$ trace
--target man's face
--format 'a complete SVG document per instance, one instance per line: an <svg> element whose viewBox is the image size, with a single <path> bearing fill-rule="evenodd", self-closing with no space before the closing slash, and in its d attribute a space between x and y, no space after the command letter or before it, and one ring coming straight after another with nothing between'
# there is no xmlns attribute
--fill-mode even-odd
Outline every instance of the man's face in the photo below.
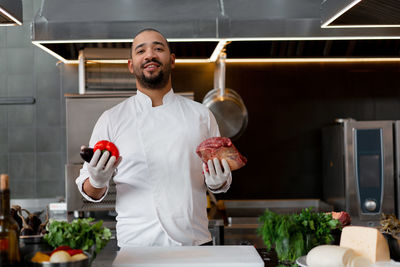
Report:
<svg viewBox="0 0 400 267"><path fill-rule="evenodd" d="M132 45L132 59L128 61L128 65L130 72L134 74L137 80L144 88L151 89L162 89L169 81L172 67L174 69L175 59L175 55L170 53L168 46L164 38L158 32L150 31L145 31L136 36Z"/></svg>

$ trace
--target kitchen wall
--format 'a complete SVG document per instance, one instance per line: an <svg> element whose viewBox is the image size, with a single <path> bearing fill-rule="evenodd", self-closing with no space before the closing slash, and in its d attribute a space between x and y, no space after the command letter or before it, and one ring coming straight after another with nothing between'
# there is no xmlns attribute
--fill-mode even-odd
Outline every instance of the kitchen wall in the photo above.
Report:
<svg viewBox="0 0 400 267"><path fill-rule="evenodd" d="M266 63L227 64L226 86L235 90L241 95L249 111L249 122L247 131L234 143L249 160L247 166L235 172L232 186L228 193L216 197L230 199L300 198L321 197L321 127L330 123L337 117L352 117L359 120L400 119L400 93L398 82L400 63ZM65 106L64 93L78 93L78 77L76 65L57 64L57 60L31 44L29 25L40 4L41 0L24 0L24 25L16 27L0 27L0 97L35 97L36 103L32 105L0 105L0 173L10 173L12 198L43 198L64 196L65 132ZM201 101L207 91L213 88L214 64L178 64L172 77L175 91L195 91L195 100Z"/></svg>
<svg viewBox="0 0 400 267"><path fill-rule="evenodd" d="M30 38L30 23L41 4L41 0L23 0L23 26L5 27L0 27L0 97L35 97L36 103L32 105L0 105L0 172L10 174L11 193L13 198L28 198L64 196L63 169L63 163L65 158L64 131L62 108L61 104L63 100L60 89L60 71L56 64L58 60L32 45Z"/></svg>
<svg viewBox="0 0 400 267"><path fill-rule="evenodd" d="M226 64L226 87L236 90L244 100L249 113L249 121L247 131L234 143L248 159L248 165L234 173L232 187L226 194L218 195L219 198L232 199L299 198L322 198L321 128L333 122L335 118L351 117L358 120L393 120L400 119L400 93L398 82L400 63L251 63ZM175 72L174 85L176 89L190 88L189 80L196 91L195 98L200 101L212 86L212 69L190 65L185 66L179 65Z"/></svg>

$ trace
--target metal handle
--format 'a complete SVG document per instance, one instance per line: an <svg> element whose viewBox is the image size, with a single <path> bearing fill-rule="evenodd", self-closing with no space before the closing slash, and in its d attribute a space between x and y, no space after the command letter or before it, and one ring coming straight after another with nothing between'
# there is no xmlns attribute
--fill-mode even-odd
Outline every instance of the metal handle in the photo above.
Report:
<svg viewBox="0 0 400 267"><path fill-rule="evenodd" d="M35 98L31 97L0 97L0 105L10 105L27 104L34 104L35 102Z"/></svg>
<svg viewBox="0 0 400 267"><path fill-rule="evenodd" d="M366 200L364 203L364 205L367 210L372 212L373 210L374 212L377 206L377 203L375 201L371 200Z"/></svg>
<svg viewBox="0 0 400 267"><path fill-rule="evenodd" d="M219 81L220 95L222 98L225 94L225 74L226 64L225 62L226 58L226 54L225 52L221 52L219 56Z"/></svg>
<svg viewBox="0 0 400 267"><path fill-rule="evenodd" d="M78 78L79 86L79 94L85 94L86 92L86 88L85 69L85 60L84 51L82 50L80 50L78 59L79 59L78 71L78 75L79 79Z"/></svg>

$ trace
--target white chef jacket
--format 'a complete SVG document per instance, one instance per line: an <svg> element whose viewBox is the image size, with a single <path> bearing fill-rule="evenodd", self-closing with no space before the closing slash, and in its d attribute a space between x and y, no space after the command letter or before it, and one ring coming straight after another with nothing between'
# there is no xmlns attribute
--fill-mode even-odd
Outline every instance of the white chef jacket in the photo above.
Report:
<svg viewBox="0 0 400 267"><path fill-rule="evenodd" d="M89 146L93 147L98 140L108 140L112 142L118 147L122 160L118 168L118 174L113 178L116 185L117 238L119 247L130 246L164 246L197 245L211 241L211 237L208 227L206 192L205 180L202 171L202 161L195 152L198 145L207 138L220 135L216 121L211 112L204 105L175 94L172 89L163 97L163 105L152 108L152 102L149 97L138 90L136 95L125 100L102 114L94 127ZM82 190L83 183L89 176L86 162L80 171L80 175L76 180L80 192L88 201L98 202L102 200L104 196L99 200L95 200L86 195ZM221 190L213 193L226 192L230 186L232 180L230 176L227 183Z"/></svg>

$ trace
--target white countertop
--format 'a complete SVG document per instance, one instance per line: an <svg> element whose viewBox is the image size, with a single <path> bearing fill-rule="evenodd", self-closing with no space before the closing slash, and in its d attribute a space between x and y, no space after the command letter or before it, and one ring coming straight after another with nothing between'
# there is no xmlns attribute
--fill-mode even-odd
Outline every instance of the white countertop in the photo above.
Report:
<svg viewBox="0 0 400 267"><path fill-rule="evenodd" d="M183 266L188 267L201 267L199 266L209 267L264 267L264 262L256 250L253 246L183 246L181 247L124 247L118 252L112 266L119 267L148 267L152 266L156 267L160 266L167 267Z"/></svg>

